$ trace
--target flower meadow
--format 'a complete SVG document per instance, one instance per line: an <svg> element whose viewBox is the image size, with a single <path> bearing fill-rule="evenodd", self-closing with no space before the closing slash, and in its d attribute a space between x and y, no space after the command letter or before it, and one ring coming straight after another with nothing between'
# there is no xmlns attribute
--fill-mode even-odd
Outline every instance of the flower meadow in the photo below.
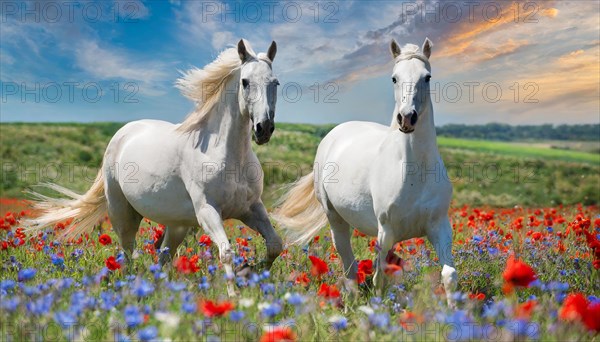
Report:
<svg viewBox="0 0 600 342"><path fill-rule="evenodd" d="M236 253L234 264L239 270L234 279L227 279L218 258L218 249L200 228L189 235L171 264L161 267L157 262L161 250L155 249L154 243L164 233L164 226L145 220L140 227L135 253L128 264L107 219L90 234L66 241L57 238L69 221L35 235L26 234L19 220L32 214L25 210L8 212L0 220L0 243L2 266L0 274L0 308L2 340L52 340L119 341L181 340L232 341L303 341L494 340L600 340L600 208L577 206L531 209L517 207L509 209L473 208L465 206L451 209L449 213L454 230L453 252L458 273L458 287L455 293L445 294L439 278L440 267L433 249L425 239L413 239L397 244L387 257L389 264L384 271L391 284L381 296L373 289L372 280L378 246L375 239L354 232L352 241L360 269L356 281L345 280L340 260L331 241L329 230L325 229L306 246L288 246L270 270L261 269L259 264L266 254L263 238L237 221L226 221L227 231ZM229 299L226 294L226 282L234 282L238 296ZM455 310L447 308L445 295L453 296L459 305Z"/></svg>

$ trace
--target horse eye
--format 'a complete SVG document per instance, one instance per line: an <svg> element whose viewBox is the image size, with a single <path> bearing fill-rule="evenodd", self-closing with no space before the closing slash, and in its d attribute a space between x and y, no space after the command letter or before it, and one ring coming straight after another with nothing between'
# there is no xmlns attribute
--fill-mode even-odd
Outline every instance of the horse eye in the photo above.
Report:
<svg viewBox="0 0 600 342"><path fill-rule="evenodd" d="M425 78L425 82L429 83L428 82L430 81L431 77L431 75L427 75Z"/></svg>
<svg viewBox="0 0 600 342"><path fill-rule="evenodd" d="M392 81L395 85L397 82L397 81L395 77L392 77Z"/></svg>
<svg viewBox="0 0 600 342"><path fill-rule="evenodd" d="M242 86L245 88L247 88L249 84L249 80L244 78L243 80L242 78Z"/></svg>
<svg viewBox="0 0 600 342"><path fill-rule="evenodd" d="M277 79L275 82L276 87L277 86L281 85L280 84L280 83Z"/></svg>

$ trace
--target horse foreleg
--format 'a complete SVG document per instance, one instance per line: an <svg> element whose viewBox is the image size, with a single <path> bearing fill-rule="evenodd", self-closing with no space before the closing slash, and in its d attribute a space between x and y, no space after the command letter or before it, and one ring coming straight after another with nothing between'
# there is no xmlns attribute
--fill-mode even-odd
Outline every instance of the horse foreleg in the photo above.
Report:
<svg viewBox="0 0 600 342"><path fill-rule="evenodd" d="M392 233L388 226L384 225L380 225L378 232L378 240L377 240L379 249L378 253L377 262L377 267L375 271L374 280L375 287L379 296L383 296L387 284L387 280L385 276L385 271L387 264L386 258L388 253L393 247L396 242Z"/></svg>
<svg viewBox="0 0 600 342"><path fill-rule="evenodd" d="M235 290L233 284L235 274L234 274L232 265L233 259L233 252L222 222L221 216L215 208L209 205L205 205L197 210L197 217L198 221L219 249L220 257L221 262L225 270L227 279L227 285L228 295L231 297L235 296Z"/></svg>
<svg viewBox="0 0 600 342"><path fill-rule="evenodd" d="M265 240L267 255L266 265L269 269L275 260L280 254L283 248L283 244L282 240L273 227L270 221L266 210L262 202L258 202L250 206L250 212L240 218L245 224L259 233Z"/></svg>
<svg viewBox="0 0 600 342"><path fill-rule="evenodd" d="M452 251L452 229L449 221L447 217L444 217L439 224L433 226L431 230L427 232L428 239L434 247L438 256L442 269L441 276L445 291L448 305L452 308L457 307L452 297L457 285L457 275L454 266Z"/></svg>

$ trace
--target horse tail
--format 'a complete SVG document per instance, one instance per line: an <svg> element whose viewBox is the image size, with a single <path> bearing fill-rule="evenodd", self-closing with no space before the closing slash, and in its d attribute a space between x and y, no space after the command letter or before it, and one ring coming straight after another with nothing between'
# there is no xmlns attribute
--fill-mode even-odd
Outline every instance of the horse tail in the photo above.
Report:
<svg viewBox="0 0 600 342"><path fill-rule="evenodd" d="M312 172L291 185L289 191L278 201L277 208L274 214L274 218L283 228L286 241L292 244L304 244L314 237L322 227L326 225L327 219L324 211L316 197L314 185L314 172Z"/></svg>
<svg viewBox="0 0 600 342"><path fill-rule="evenodd" d="M89 233L97 223L105 217L107 210L107 203L104 191L104 179L103 172L101 167L94 182L88 191L81 195L74 192L64 187L51 183L41 184L43 186L67 197L68 198L54 198L43 195L37 192L29 191L30 194L34 196L34 209L40 212L39 216L24 222L24 226L30 226L24 231L39 231L46 227L50 226L54 227L57 224L72 219L72 223L60 234L60 238L65 238L74 237L84 233Z"/></svg>

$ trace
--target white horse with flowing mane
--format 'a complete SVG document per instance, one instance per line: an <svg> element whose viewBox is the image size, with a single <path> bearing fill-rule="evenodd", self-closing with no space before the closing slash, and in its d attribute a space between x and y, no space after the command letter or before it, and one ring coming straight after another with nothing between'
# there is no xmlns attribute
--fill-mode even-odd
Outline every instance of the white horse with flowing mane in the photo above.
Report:
<svg viewBox="0 0 600 342"><path fill-rule="evenodd" d="M273 228L261 199L263 188L263 173L257 157L251 148L251 134L258 145L268 142L274 130L274 119L278 81L272 72L272 63L276 54L276 43L272 43L266 54L255 54L246 40L240 40L236 48L225 49L214 61L203 68L189 70L177 83L183 94L196 102L196 109L179 125L153 120L142 120L129 123L119 130L108 144L101 169L91 188L83 196L51 183L50 188L69 197L69 199L55 199L39 195L41 200L37 205L42 211L42 215L30 222L34 231L74 217L73 224L66 229L65 236L73 236L90 231L107 212L123 247L129 255L133 252L140 221L144 217L168 226L161 246L169 248L171 257L190 229L200 224L219 248L221 261L229 278L233 279L232 251L221 220L235 217L260 233L266 241L268 267L282 251L282 241ZM229 283L228 293L234 295L233 285Z"/></svg>
<svg viewBox="0 0 600 342"><path fill-rule="evenodd" d="M380 249L375 276L375 284L380 291L384 288L383 272L386 266L386 255L396 242L426 235L435 249L443 266L442 279L446 292L448 304L454 306L451 295L456 283L456 273L451 252L452 230L447 216L453 188L445 175L445 167L438 151L429 86L431 71L429 60L432 44L427 38L420 53L418 46L408 44L401 49L394 39L391 43L391 50L395 63L392 78L396 103L390 127L370 122L347 122L336 127L323 139L318 148L313 171L299 180L283 198L274 218L285 228L288 242L302 244L309 241L329 221L335 246L342 259L347 277L353 280L356 276L357 265L351 246L351 226L368 235L376 236Z"/></svg>

